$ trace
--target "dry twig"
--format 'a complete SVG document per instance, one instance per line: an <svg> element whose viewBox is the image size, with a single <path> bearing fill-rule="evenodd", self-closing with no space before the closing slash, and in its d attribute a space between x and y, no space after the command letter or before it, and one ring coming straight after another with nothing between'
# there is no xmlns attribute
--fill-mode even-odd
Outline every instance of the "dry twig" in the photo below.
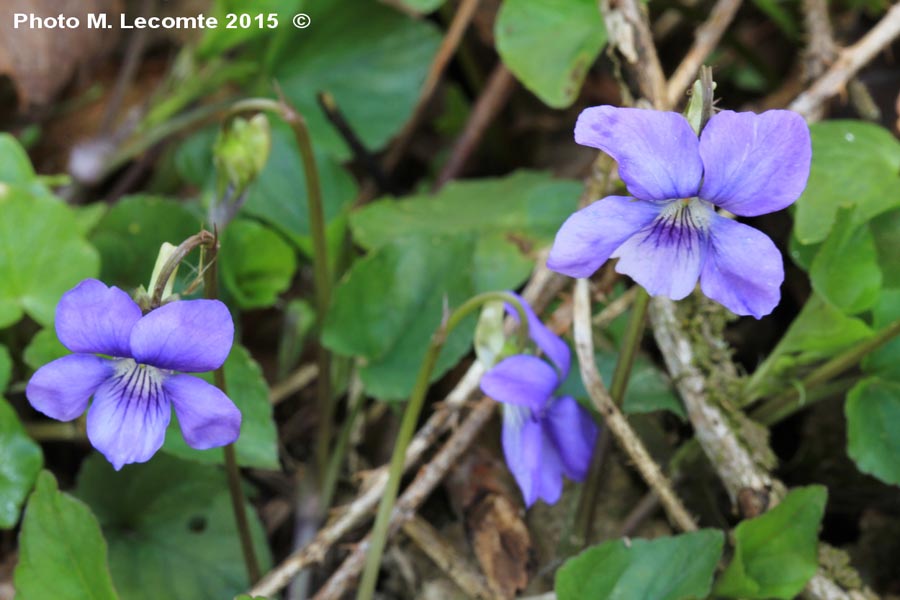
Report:
<svg viewBox="0 0 900 600"><path fill-rule="evenodd" d="M488 80L486 86L473 107L464 129L453 148L451 155L438 176L434 185L435 191L460 174L472 153L477 147L492 121L505 105L516 86L516 80L502 62L498 62Z"/></svg>
<svg viewBox="0 0 900 600"><path fill-rule="evenodd" d="M696 523L673 491L671 485L613 401L601 379L595 363L592 337L589 288L587 279L577 279L575 286L573 321L573 329L576 351L584 385L596 408L604 418L605 423L647 483L659 498L673 524L683 531L693 531L697 529Z"/></svg>
<svg viewBox="0 0 900 600"><path fill-rule="evenodd" d="M670 78L666 87L666 101L669 107L675 107L696 78L699 68L717 45L725 31L734 18L743 0L718 0L706 21L697 28L693 45Z"/></svg>
<svg viewBox="0 0 900 600"><path fill-rule="evenodd" d="M459 554L454 547L447 542L433 526L419 516L415 515L403 525L403 532L448 576L471 598L484 599L490 599L494 597L483 576L467 559Z"/></svg>
<svg viewBox="0 0 900 600"><path fill-rule="evenodd" d="M270 596L282 589L302 570L323 560L329 549L351 530L370 516L380 499L388 478L387 466L383 466L368 474L366 488L345 508L322 529L311 543L295 551L280 564L262 578L250 591L250 595ZM419 462L422 456L450 427L459 411L476 391L484 370L480 362L475 362L452 391L448 395L440 409L434 412L414 437L407 450L406 469ZM566 279L545 268L545 255L538 258L536 268L522 295L536 311L542 310L564 285Z"/></svg>
<svg viewBox="0 0 900 600"><path fill-rule="evenodd" d="M789 109L799 113L809 120L814 120L825 101L842 91L850 79L865 65L900 35L900 3L895 3L872 29L856 43L840 51L835 61L827 71L789 105Z"/></svg>
<svg viewBox="0 0 900 600"><path fill-rule="evenodd" d="M428 72L412 116L408 121L392 146L385 158L384 165L385 171L389 174L395 169L404 153L447 66L454 55L462 39L463 35L472 19L481 0L462 0L459 5Z"/></svg>
<svg viewBox="0 0 900 600"><path fill-rule="evenodd" d="M420 470L415 479L399 498L392 514L389 532L393 533L405 522L413 517L418 507L440 483L448 471L468 448L476 436L493 415L497 403L488 397L483 397L464 421L430 462ZM312 600L338 600L355 581L364 565L371 537L367 536L363 541L359 543Z"/></svg>
<svg viewBox="0 0 900 600"><path fill-rule="evenodd" d="M652 300L650 316L656 341L664 359L671 378L675 382L689 415L695 434L705 453L712 461L733 503L737 503L737 498L742 490L748 489L758 494L767 495L773 484L773 480L767 471L759 465L731 427L728 417L720 407L709 401L705 378L695 364L691 341L680 325L676 315L674 302L666 298L657 297Z"/></svg>

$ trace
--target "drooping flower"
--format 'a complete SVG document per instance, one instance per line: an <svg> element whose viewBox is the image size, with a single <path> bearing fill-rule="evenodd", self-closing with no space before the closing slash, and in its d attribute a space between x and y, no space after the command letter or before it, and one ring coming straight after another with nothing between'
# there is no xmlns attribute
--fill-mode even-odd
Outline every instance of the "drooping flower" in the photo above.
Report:
<svg viewBox="0 0 900 600"><path fill-rule="evenodd" d="M105 455L117 470L125 464L148 461L163 444L173 405L185 440L194 449L208 449L234 442L240 433L241 413L222 391L199 378L177 372L206 372L220 367L228 356L233 342L234 326L229 310L218 300L193 300L172 302L143 315L137 304L123 291L88 278L63 295L56 309L55 326L60 343L74 353L50 362L36 371L27 385L26 396L34 408L52 418L63 421L75 419L86 410L91 395L93 399L87 418L87 434L92 445Z"/></svg>
<svg viewBox="0 0 900 600"><path fill-rule="evenodd" d="M771 312L780 300L780 287L784 277L781 254L766 234L715 213L716 206L746 218L780 210L792 204L804 190L809 175L811 148L809 129L799 114L779 109L758 114L724 111L712 116L698 138L685 118L678 113L602 106L583 110L574 129L576 142L603 150L617 161L620 175L633 197L609 196L571 215L558 232L547 263L551 269L573 277L588 277L610 258L619 258L616 270L631 277L652 295L663 295L675 300L685 298L699 282L703 293L735 313L759 318Z"/></svg>
<svg viewBox="0 0 900 600"><path fill-rule="evenodd" d="M537 356L524 354L511 356L499 362L484 375L480 383L482 392L503 404L502 446L507 464L522 492L526 505L530 507L539 498L552 505L561 497L563 475L575 481L583 481L586 477L597 435L597 427L589 413L569 396L556 397L556 390L565 379L570 367L570 352L568 346L541 322L527 303L520 299L528 318L529 336L550 362ZM518 313L508 305L507 313L516 318Z"/></svg>

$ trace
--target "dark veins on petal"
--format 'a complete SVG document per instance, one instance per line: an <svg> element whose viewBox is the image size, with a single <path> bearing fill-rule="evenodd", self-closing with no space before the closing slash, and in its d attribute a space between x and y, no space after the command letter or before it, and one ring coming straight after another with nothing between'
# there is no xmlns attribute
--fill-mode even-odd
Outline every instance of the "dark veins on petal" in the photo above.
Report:
<svg viewBox="0 0 900 600"><path fill-rule="evenodd" d="M163 392L159 375L151 372L152 367L137 364L116 377L115 391L119 396L119 403L116 409L127 412L131 410L140 410L145 425L150 411L159 412L161 408Z"/></svg>
<svg viewBox="0 0 900 600"><path fill-rule="evenodd" d="M651 224L642 242L652 242L655 248L662 246L668 248L674 248L679 255L683 249L689 255L702 247L700 242L705 241L707 236L704 228L698 223L688 206L680 206L669 214L664 213Z"/></svg>

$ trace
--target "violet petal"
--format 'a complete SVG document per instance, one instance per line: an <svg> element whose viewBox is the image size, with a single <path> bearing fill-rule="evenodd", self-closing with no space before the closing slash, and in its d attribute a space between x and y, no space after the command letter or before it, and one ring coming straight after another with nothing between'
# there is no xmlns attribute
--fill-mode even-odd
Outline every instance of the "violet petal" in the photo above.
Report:
<svg viewBox="0 0 900 600"><path fill-rule="evenodd" d="M804 191L810 171L811 147L809 128L801 116L791 111L773 110L758 114L742 112L723 111L713 116L702 132L699 151L704 165L704 178L699 197L741 216L755 216L780 210L793 203Z"/></svg>
<svg viewBox="0 0 900 600"><path fill-rule="evenodd" d="M558 375L552 366L538 357L526 355L514 355L503 360L490 369L481 379L480 387L484 393L499 402L527 407L537 412L542 411L559 383Z"/></svg>
<svg viewBox="0 0 900 600"><path fill-rule="evenodd" d="M562 482L561 467L556 451L548 442L541 424L532 418L531 413L527 408L508 405L504 407L501 440L507 465L520 489L527 507L532 506L539 498L551 504L558 500L561 493Z"/></svg>
<svg viewBox="0 0 900 600"><path fill-rule="evenodd" d="M131 357L129 340L132 329L141 317L141 311L137 304L123 291L115 287L109 287L95 279L86 279L62 296L56 308L55 325L57 335L61 343L72 352L104 354L117 357Z"/></svg>
<svg viewBox="0 0 900 600"><path fill-rule="evenodd" d="M130 342L133 355L138 362L165 369L189 372L203 372L213 370L221 366L229 354L233 341L234 327L231 315L226 306L218 300L189 300L172 302L152 311L140 319L132 331Z"/></svg>
<svg viewBox="0 0 900 600"><path fill-rule="evenodd" d="M587 475L598 433L598 428L590 413L570 397L566 396L555 399L547 409L544 418L545 427L549 437L559 452L565 475L575 481L583 481Z"/></svg>
<svg viewBox="0 0 900 600"><path fill-rule="evenodd" d="M188 375L175 375L166 378L163 387L169 400L173 403L180 427L185 440L190 447L201 450L223 446L236 441L239 436L242 417L241 413L231 400L218 388L196 377Z"/></svg>
<svg viewBox="0 0 900 600"><path fill-rule="evenodd" d="M660 295L679 300L689 295L696 285L706 256L708 241L708 235L704 230L713 211L699 204L695 201L690 208L678 208L684 212L663 215L630 238L616 250L613 256L620 259L616 266L616 271L628 275L647 290L651 296Z"/></svg>
<svg viewBox="0 0 900 600"><path fill-rule="evenodd" d="M518 298L526 313L528 324L529 336L540 350L554 363L559 371L560 380L566 377L570 368L571 353L566 343L541 322L530 305L520 296L514 292L509 292ZM511 305L507 304L506 312L518 323L518 313Z"/></svg>
<svg viewBox="0 0 900 600"><path fill-rule="evenodd" d="M664 204L637 200L633 198L620 196L609 196L576 212L569 217L558 231L547 261L548 268L571 277L589 277L630 237L653 221L659 214Z"/></svg>
<svg viewBox="0 0 900 600"><path fill-rule="evenodd" d="M670 200L696 196L703 174L703 168L698 151L698 139L687 120L678 113L606 106L586 108L578 118L575 129L575 142L603 150L617 161L620 176L631 194L642 200Z"/></svg>
<svg viewBox="0 0 900 600"><path fill-rule="evenodd" d="M711 239L709 252L700 278L701 288L704 294L739 315L752 315L758 319L770 313L780 300L780 287L784 279L782 255L769 237L752 227L715 215L710 228Z"/></svg>
<svg viewBox="0 0 900 600"><path fill-rule="evenodd" d="M116 376L103 383L96 392L87 417L87 434L92 445L106 457L117 471L125 464L144 462L150 459L162 446L171 416L170 404L163 391L160 371L140 365L134 365L129 369L119 371Z"/></svg>
<svg viewBox="0 0 900 600"><path fill-rule="evenodd" d="M113 375L114 370L112 361L90 354L72 354L53 361L39 368L28 382L26 389L26 397L35 409L51 418L63 421L70 421L81 415L87 408L90 396L94 394L99 386Z"/></svg>

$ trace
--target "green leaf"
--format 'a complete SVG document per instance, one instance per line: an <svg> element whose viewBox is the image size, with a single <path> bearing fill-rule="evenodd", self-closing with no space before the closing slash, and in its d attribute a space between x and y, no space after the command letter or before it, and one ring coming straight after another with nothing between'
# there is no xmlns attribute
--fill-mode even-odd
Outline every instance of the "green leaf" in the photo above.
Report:
<svg viewBox="0 0 900 600"><path fill-rule="evenodd" d="M14 136L5 132L0 134L0 183L19 185L32 183L35 179L35 173L30 160L25 150Z"/></svg>
<svg viewBox="0 0 900 600"><path fill-rule="evenodd" d="M0 190L0 238L3 242L0 255L0 328L13 324L26 314L44 326L53 322L56 305L61 295L83 279L96 276L99 268L99 258L95 249L79 235L73 212L63 203L50 197L34 196L22 190L8 188Z"/></svg>
<svg viewBox="0 0 900 600"><path fill-rule="evenodd" d="M420 14L427 14L436 10L443 5L445 0L398 0L400 4L402 4L407 9Z"/></svg>
<svg viewBox="0 0 900 600"><path fill-rule="evenodd" d="M798 39L798 26L792 14L784 8L779 0L754 0L754 4L759 10L767 15L782 31L786 36L792 40Z"/></svg>
<svg viewBox="0 0 900 600"><path fill-rule="evenodd" d="M824 512L828 490L823 486L810 486L792 490L779 505L759 517L741 522L734 531L735 551L732 560L718 581L714 590L715 594L731 598L764 599L772 598L791 599L799 593L817 570L817 534Z"/></svg>
<svg viewBox="0 0 900 600"><path fill-rule="evenodd" d="M336 289L323 334L323 343L339 354L362 357L368 362L360 374L368 392L382 399L398 399L407 397L432 334L441 322L445 298L451 308L480 292L515 288L529 275L533 260L522 251L550 239L560 224L573 211L578 192L576 183L553 180L544 175L519 173L508 178L455 184L434 197L413 198L403 203L387 199L371 205L350 219L357 241L372 252L354 265ZM474 315L469 323L461 324L450 336L432 375L435 380L468 352L475 323Z"/></svg>
<svg viewBox="0 0 900 600"><path fill-rule="evenodd" d="M228 396L242 412L241 434L235 446L238 464L242 466L277 470L280 466L277 451L277 433L272 413L268 387L259 366L243 346L235 344L224 366ZM203 451L190 448L185 442L175 416L167 431L163 450L177 456L204 463L219 464L223 463L223 451L218 448ZM198 376L212 384L213 380L212 372Z"/></svg>
<svg viewBox="0 0 900 600"><path fill-rule="evenodd" d="M376 2L359 2L355 0L332 0L308 5L305 9L311 19L311 26L291 38L274 68L273 76L281 85L287 96L307 121L312 139L322 148L341 159L350 158L349 148L327 120L316 100L316 94L323 91L331 93L350 126L369 150L378 150L397 133L411 115L429 68L440 42L440 35L429 22L410 18Z"/></svg>
<svg viewBox="0 0 900 600"><path fill-rule="evenodd" d="M900 485L900 437L897 433L900 429L900 382L888 381L873 377L857 383L848 395L845 407L848 436L848 453L855 462L859 470L890 484Z"/></svg>
<svg viewBox="0 0 900 600"><path fill-rule="evenodd" d="M819 296L812 294L772 354L796 354L798 364L805 364L829 357L849 347L870 337L873 332L861 319L847 316Z"/></svg>
<svg viewBox="0 0 900 600"><path fill-rule="evenodd" d="M900 362L897 358L900 354L900 335L885 344L867 356L863 362L863 368L866 373L874 375L900 383ZM878 332L900 318L900 289L884 289L880 295L878 302L873 308L873 328Z"/></svg>
<svg viewBox="0 0 900 600"><path fill-rule="evenodd" d="M103 261L102 278L105 283L127 289L149 284L151 274L162 243L167 242L177 245L200 230L200 224L196 217L179 202L159 197L140 195L125 198L111 208L98 224L91 236L91 240L101 253Z"/></svg>
<svg viewBox="0 0 900 600"><path fill-rule="evenodd" d="M5 529L13 527L18 520L20 511L27 495L31 489L42 466L42 455L40 447L27 435L14 410L4 399L0 396L0 528Z"/></svg>
<svg viewBox="0 0 900 600"><path fill-rule="evenodd" d="M809 181L805 191L796 204L794 233L800 243L807 245L824 240L834 225L839 207L852 203L857 207L855 224L865 223L875 216L900 205L900 144L889 131L876 125L858 121L836 121L818 123L811 126L813 156Z"/></svg>
<svg viewBox="0 0 900 600"><path fill-rule="evenodd" d="M26 365L35 370L52 361L70 354L69 350L64 347L59 341L54 329L50 327L42 329L36 333L25 349L23 355L23 359Z"/></svg>
<svg viewBox="0 0 900 600"><path fill-rule="evenodd" d="M118 598L113 586L107 561L107 547L95 517L84 503L60 491L52 474L44 470L38 477L34 492L28 502L19 539L19 561L13 576L18 600L114 600Z"/></svg>
<svg viewBox="0 0 900 600"><path fill-rule="evenodd" d="M197 56L201 58L209 58L221 56L228 50L238 45L260 38L271 38L275 33L273 29L289 29L297 33L290 19L303 4L303 0L256 0L250 5L244 0L216 0L207 14L218 19L218 27L205 29L201 40L197 48ZM236 27L230 28L228 14L245 14L254 17L250 27L242 27L240 21L235 22ZM267 17L270 13L277 15L278 28L269 28ZM257 19L258 15L263 15L262 26Z"/></svg>
<svg viewBox="0 0 900 600"><path fill-rule="evenodd" d="M900 209L895 209L881 215L876 219L871 220L868 225L872 233L878 256L878 263L883 276L883 284L885 288L900 288L900 260L896 260L900 253Z"/></svg>
<svg viewBox="0 0 900 600"><path fill-rule="evenodd" d="M571 105L577 97L589 69L596 59L608 39L596 0L569 0L563 3L556 0L504 0L495 22L495 33L498 51L504 63L517 78L546 104L555 108L565 108Z"/></svg>
<svg viewBox="0 0 900 600"><path fill-rule="evenodd" d="M356 263L335 291L332 307L328 314L322 339L324 344L339 354L362 357L368 360L360 374L368 392L383 400L404 399L411 390L421 361L433 333L441 323L445 298L450 307L457 307L468 298L480 292L517 287L528 275L532 264L501 237L478 239L471 234L430 238L423 236L401 239L377 250ZM432 374L432 380L437 379L460 359L469 349L475 322L474 316L458 326L448 338Z"/></svg>
<svg viewBox="0 0 900 600"><path fill-rule="evenodd" d="M263 308L273 305L280 294L289 287L296 268L296 260L294 251L280 236L268 228L253 221L239 219L232 222L224 232L219 260L222 282L241 309Z"/></svg>
<svg viewBox="0 0 900 600"><path fill-rule="evenodd" d="M243 208L244 214L254 216L278 230L304 250L309 247L310 228L306 179L297 145L289 128L283 124L273 120L272 127L272 148L269 160L258 178L248 189L246 202ZM338 161L321 152L315 152L315 158L320 181L325 220L328 224L337 218L356 198L358 190L354 180Z"/></svg>
<svg viewBox="0 0 900 600"><path fill-rule="evenodd" d="M839 207L834 227L814 258L810 271L810 276L813 288L824 298L846 314L857 314L871 307L877 299L882 283L882 275L878 263L878 258L874 238L867 224L855 225L853 215L855 211L853 206L849 208ZM848 285L847 281L852 281L853 285Z"/></svg>
<svg viewBox="0 0 900 600"><path fill-rule="evenodd" d="M809 298L776 347L754 373L747 391L757 398L775 393L780 393L792 380L796 382L801 367L829 358L850 347L873 336L873 330L861 319L847 315L814 293Z"/></svg>
<svg viewBox="0 0 900 600"><path fill-rule="evenodd" d="M505 177L457 182L452 182L435 195L417 195L401 200L384 199L373 203L351 216L351 225L355 240L368 250L386 245L399 238L417 236L503 233L510 241L546 243L552 240L562 222L574 211L581 187L577 182L553 178L542 172L519 171Z"/></svg>
<svg viewBox="0 0 900 600"><path fill-rule="evenodd" d="M10 381L12 370L12 360L7 348L4 345L0 344L0 395L4 392Z"/></svg>
<svg viewBox="0 0 900 600"><path fill-rule="evenodd" d="M558 600L603 600L607 599L626 600L641 598L657 600L677 600L707 597L717 563L721 555L724 537L719 530L704 529L696 532L650 540L639 539L611 541L592 547L566 562L556 573L555 589Z"/></svg>
<svg viewBox="0 0 900 600"><path fill-rule="evenodd" d="M116 586L127 600L219 600L233 597L247 589L248 583L224 473L218 468L159 454L149 463L128 465L118 472L100 455L94 454L84 462L78 478L77 495L93 509L102 527L110 547L110 567ZM262 529L251 506L247 506L253 537L262 568L266 568L271 562Z"/></svg>

